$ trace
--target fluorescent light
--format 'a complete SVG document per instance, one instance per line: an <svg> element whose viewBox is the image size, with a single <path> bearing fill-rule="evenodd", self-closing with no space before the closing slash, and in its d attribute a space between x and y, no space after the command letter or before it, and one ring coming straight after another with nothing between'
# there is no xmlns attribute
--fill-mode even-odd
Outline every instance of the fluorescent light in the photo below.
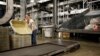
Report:
<svg viewBox="0 0 100 56"><path fill-rule="evenodd" d="M41 3L49 1L50 0L40 0L37 2Z"/></svg>
<svg viewBox="0 0 100 56"><path fill-rule="evenodd" d="M6 5L6 2L4 2L0 1L0 5Z"/></svg>
<svg viewBox="0 0 100 56"><path fill-rule="evenodd" d="M30 0L30 2L34 2L34 0Z"/></svg>

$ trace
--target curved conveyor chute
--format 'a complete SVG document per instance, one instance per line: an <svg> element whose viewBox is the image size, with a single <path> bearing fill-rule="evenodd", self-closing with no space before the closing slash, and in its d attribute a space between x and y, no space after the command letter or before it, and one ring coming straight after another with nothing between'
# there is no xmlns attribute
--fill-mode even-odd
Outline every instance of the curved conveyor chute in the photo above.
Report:
<svg viewBox="0 0 100 56"><path fill-rule="evenodd" d="M13 13L13 0L6 0L7 2L7 6L6 4L7 7L5 15L1 18L0 19L0 25L4 24L5 23L9 20L10 20L11 17Z"/></svg>

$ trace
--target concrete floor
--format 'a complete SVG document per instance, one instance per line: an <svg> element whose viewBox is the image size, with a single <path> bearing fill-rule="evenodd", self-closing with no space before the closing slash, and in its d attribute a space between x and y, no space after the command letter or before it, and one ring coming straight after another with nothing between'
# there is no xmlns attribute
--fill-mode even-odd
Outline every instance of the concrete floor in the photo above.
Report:
<svg viewBox="0 0 100 56"><path fill-rule="evenodd" d="M89 42L85 41L77 41L79 42L81 46L80 49L77 50L73 52L69 53L65 52L67 53L62 53L56 56L100 56L100 43L98 43L87 41ZM55 40L53 39L45 38L39 39L41 38L37 39L37 43L39 44L51 41L51 40Z"/></svg>
<svg viewBox="0 0 100 56"><path fill-rule="evenodd" d="M100 56L100 43L96 43L90 42L79 41L81 46L79 50L75 50L77 51L71 53L65 54L62 56L67 56L65 55L70 56Z"/></svg>

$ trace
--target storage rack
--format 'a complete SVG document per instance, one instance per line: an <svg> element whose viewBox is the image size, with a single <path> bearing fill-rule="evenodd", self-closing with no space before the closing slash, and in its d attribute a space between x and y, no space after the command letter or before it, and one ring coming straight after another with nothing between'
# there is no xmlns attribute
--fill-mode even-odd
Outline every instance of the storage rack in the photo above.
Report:
<svg viewBox="0 0 100 56"><path fill-rule="evenodd" d="M78 0L74 1L70 0L71 1L66 0L60 1L62 0L58 0L58 6L57 4L58 10L58 18L57 22L58 20L57 25L59 25L60 21L63 22L69 20L70 19L69 15L70 16L68 12L68 8L65 7L69 6L69 8L71 4L72 6L73 2L75 4L84 2L82 0ZM51 21L54 21L53 20L53 6L54 8L53 3L49 3L49 5L48 3L46 7L51 11L52 11L52 13L48 13L42 12L43 15L39 17L42 19L40 20L47 19L51 18ZM81 3L80 5L82 5ZM78 9L80 9L79 7ZM67 10L66 11L66 9L67 9ZM48 21L49 21L49 20L48 19ZM52 23L54 22L51 22Z"/></svg>

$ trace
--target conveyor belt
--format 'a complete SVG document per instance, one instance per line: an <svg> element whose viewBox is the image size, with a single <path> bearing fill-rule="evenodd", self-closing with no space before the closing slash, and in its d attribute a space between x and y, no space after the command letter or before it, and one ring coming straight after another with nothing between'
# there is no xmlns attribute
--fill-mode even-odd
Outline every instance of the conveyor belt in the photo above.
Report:
<svg viewBox="0 0 100 56"><path fill-rule="evenodd" d="M56 31L61 32L65 32L76 33L80 33L93 34L100 34L100 31L94 31L90 30L78 29L68 29L62 28L64 29L59 29Z"/></svg>
<svg viewBox="0 0 100 56"><path fill-rule="evenodd" d="M50 41L49 43L55 44L67 47L70 46L76 46L80 44L78 42L69 40L63 41L60 39L56 39L58 40Z"/></svg>
<svg viewBox="0 0 100 56"><path fill-rule="evenodd" d="M46 43L35 46L26 48L19 49L5 52L0 53L0 56L46 56L44 55L49 56L51 56L61 52L69 51L71 49L75 47L75 48L78 47L79 49L79 45L76 41L75 43L71 41L62 41L61 40L62 44L58 44L58 41L54 41L52 42ZM56 42L56 43L55 44L55 42ZM68 43L69 43L69 44L68 45ZM77 45L76 46L76 44L77 44Z"/></svg>

